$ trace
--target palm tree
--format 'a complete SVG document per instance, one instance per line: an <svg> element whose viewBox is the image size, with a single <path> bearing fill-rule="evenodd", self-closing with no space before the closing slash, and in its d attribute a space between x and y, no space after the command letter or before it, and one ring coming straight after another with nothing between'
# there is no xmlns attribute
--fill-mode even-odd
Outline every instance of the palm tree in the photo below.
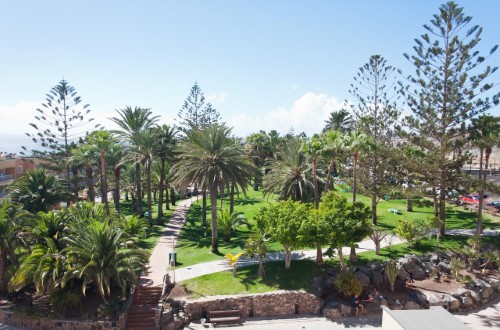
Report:
<svg viewBox="0 0 500 330"><path fill-rule="evenodd" d="M310 140L305 142L303 146L303 150L309 155L312 161L313 167L313 174L314 194L315 206L317 210L320 198L319 193L317 175L317 162L323 150L324 145L322 140L319 136L315 134Z"/></svg>
<svg viewBox="0 0 500 330"><path fill-rule="evenodd" d="M92 146L100 151L100 159L101 181L101 194L102 202L104 203L107 214L109 214L109 207L107 195L108 193L106 175L106 151L113 142L113 137L109 131L102 130L98 130L91 133L87 138L87 142Z"/></svg>
<svg viewBox="0 0 500 330"><path fill-rule="evenodd" d="M20 230L23 226L30 218L30 214L26 211L13 204L8 201L4 201L0 206L0 296L4 296L7 294L8 278L7 269L10 264L16 263L17 259L15 253L16 249L21 243L20 237L18 235Z"/></svg>
<svg viewBox="0 0 500 330"><path fill-rule="evenodd" d="M85 294L88 285L93 285L98 291L102 299L106 302L111 293L111 287L119 287L124 295L128 288L128 284L135 282L142 271L146 269L149 257L147 252L135 246L131 241L127 241L123 231L115 225L110 224L109 219L88 219L87 221L75 222L72 234L65 237L64 242L68 246L63 250L71 262L61 281L61 286L65 287L70 280L77 279L82 280L82 290Z"/></svg>
<svg viewBox="0 0 500 330"><path fill-rule="evenodd" d="M155 157L160 160L160 166L159 191L158 214L158 220L162 222L163 214L163 207L164 195L166 179L168 164L172 164L174 161L174 152L175 146L177 142L176 133L177 133L175 128L165 124L155 129L155 142L156 146L154 152ZM167 199L167 206L168 204L168 197Z"/></svg>
<svg viewBox="0 0 500 330"><path fill-rule="evenodd" d="M322 132L333 131L339 131L342 133L348 133L352 130L353 124L353 119L351 114L345 109L341 109L330 113L330 117L325 121L325 126Z"/></svg>
<svg viewBox="0 0 500 330"><path fill-rule="evenodd" d="M138 163L144 164L146 172L147 196L147 204L148 214L147 216L149 224L152 225L152 188L151 167L156 150L157 144L155 143L157 138L154 128L148 128L141 131L133 136L131 140L130 151L130 155L135 162ZM139 195L139 200L141 199Z"/></svg>
<svg viewBox="0 0 500 330"><path fill-rule="evenodd" d="M42 169L33 169L35 170L28 171L21 177L10 185L8 188L11 193L10 195L13 202L22 204L25 210L34 214L40 211L46 212L56 204L63 201L66 201L69 195L69 188L66 181L56 178L54 175L48 174Z"/></svg>
<svg viewBox="0 0 500 330"><path fill-rule="evenodd" d="M98 162L99 156L98 150L94 146L87 144L82 144L77 147L71 150L71 158L74 163L80 163L85 172L87 189L88 191L88 200L95 203L94 172L94 168Z"/></svg>
<svg viewBox="0 0 500 330"><path fill-rule="evenodd" d="M295 201L309 202L314 194L313 171L309 156L303 150L302 145L303 141L298 138L293 138L286 142L282 151L278 153L277 159L271 159L266 167L268 171L263 180L263 191L265 195L277 193L282 201L290 198Z"/></svg>
<svg viewBox="0 0 500 330"><path fill-rule="evenodd" d="M494 117L490 115L481 115L483 116L471 119L471 124L469 128L470 133L469 138L473 146L476 146L479 150L479 159L480 163L479 170L479 201L476 234L479 235L483 232L483 219L482 215L486 178L489 160L494 145L500 145L499 141L500 139L500 117Z"/></svg>
<svg viewBox="0 0 500 330"><path fill-rule="evenodd" d="M324 146L323 150L329 159L330 158L328 169L327 177L325 187L325 192L329 191L330 189L334 190L334 181L332 177L335 171L335 163L337 158L338 158L344 147L344 138L343 134L339 131L330 130L322 134L324 142Z"/></svg>
<svg viewBox="0 0 500 330"><path fill-rule="evenodd" d="M236 228L242 225L245 225L250 228L250 224L245 216L242 212L231 212L227 210L219 210L219 215L217 219L218 223L218 227L223 234L223 238L225 242L230 242L232 233L235 232Z"/></svg>
<svg viewBox="0 0 500 330"><path fill-rule="evenodd" d="M63 245L61 241L66 229L66 213L61 211L56 213L52 212L45 213L41 212L37 214L35 225L30 231L33 238L34 245L29 254L23 260L16 272L10 283L15 290L19 290L34 283L38 294L52 293L54 289L58 288L66 266L66 260L61 252Z"/></svg>
<svg viewBox="0 0 500 330"><path fill-rule="evenodd" d="M360 151L367 146L368 140L365 134L353 131L349 134L345 136L345 142L346 148L350 151L353 156L353 202L356 202L357 184L357 165Z"/></svg>
<svg viewBox="0 0 500 330"><path fill-rule="evenodd" d="M131 143L132 139L136 137L143 129L147 129L153 127L159 118L158 116L152 116L150 109L136 107L132 109L129 105L126 108L118 110L117 109L118 117L109 118L121 128L112 132L124 141ZM135 168L137 196L137 212L141 215L143 211L142 204L141 182L140 175L140 162L135 162Z"/></svg>
<svg viewBox="0 0 500 330"><path fill-rule="evenodd" d="M109 145L106 155L107 158L106 163L110 165L112 169L114 176L114 196L115 212L120 213L120 198L121 172L125 165L126 157L125 147L119 143L113 143Z"/></svg>
<svg viewBox="0 0 500 330"><path fill-rule="evenodd" d="M234 144L230 138L231 129L223 125L216 124L198 129L194 129L187 133L185 140L180 144L178 150L179 156L178 161L172 168L174 182L183 189L193 184L209 191L211 204L212 224L212 253L219 253L218 248L217 217L217 195L219 191L224 188L225 182L233 182L240 187L243 193L246 193L248 181L257 174L258 170L252 162L245 156L240 147Z"/></svg>

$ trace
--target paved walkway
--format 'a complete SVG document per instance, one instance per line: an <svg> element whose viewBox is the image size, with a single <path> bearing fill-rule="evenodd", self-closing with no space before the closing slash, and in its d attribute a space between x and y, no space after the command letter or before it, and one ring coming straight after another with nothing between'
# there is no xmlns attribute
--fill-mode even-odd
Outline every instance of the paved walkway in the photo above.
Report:
<svg viewBox="0 0 500 330"><path fill-rule="evenodd" d="M187 267L179 268L175 269L175 279L177 282L216 272L224 271L230 269L229 262L225 259L221 259L213 261L201 263ZM302 251L296 251L292 252L292 260L296 260L311 259L315 260L316 256L316 250L304 250ZM374 242L370 239L358 243L358 248L356 248L356 252L360 252L371 251L375 249ZM275 261L280 261L284 260L285 252L272 252L267 254L265 260L266 262ZM398 244L404 241L393 236L385 238L381 243L381 247ZM257 263L259 261L242 256L238 261L237 267L242 267ZM347 257L350 252L350 247L343 247L343 254ZM173 278L173 272L171 269L168 274Z"/></svg>
<svg viewBox="0 0 500 330"><path fill-rule="evenodd" d="M163 283L163 278L167 271L169 253L173 253L173 248L179 235L181 229L184 224L188 208L197 197L196 196L189 199L178 201L176 210L165 227L162 235L159 239L157 244L153 250L148 264L147 273L142 275L139 282L144 286L161 286Z"/></svg>

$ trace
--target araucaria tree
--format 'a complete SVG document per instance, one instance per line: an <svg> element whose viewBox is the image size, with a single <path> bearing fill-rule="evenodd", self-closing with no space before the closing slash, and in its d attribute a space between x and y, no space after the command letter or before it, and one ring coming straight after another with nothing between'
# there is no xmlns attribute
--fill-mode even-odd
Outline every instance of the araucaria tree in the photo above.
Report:
<svg viewBox="0 0 500 330"><path fill-rule="evenodd" d="M181 131L185 133L194 128L202 128L200 127L216 124L221 124L220 119L220 114L212 107L211 103L206 102L206 100L202 91L197 82L196 81L177 116L179 116L177 128Z"/></svg>
<svg viewBox="0 0 500 330"><path fill-rule="evenodd" d="M405 125L407 129L403 134L404 138L423 149L434 159L432 171L439 186L439 216L441 220L440 232L443 236L445 231L446 209L445 200L446 188L458 173L457 169L463 165L465 158L460 152L466 138L461 129L464 122L472 118L498 104L500 93L492 94L490 90L493 85L487 79L498 69L482 65L486 58L479 53L477 46L481 38L482 28L477 25L468 27L473 17L463 15L462 8L452 1L440 6L439 13L434 16L429 25L423 25L427 32L417 39L414 47L415 55L404 55L415 66L415 75L409 75L407 78L412 87L408 86L403 89L403 93L413 114L405 118ZM490 50L490 55L497 50L497 45Z"/></svg>
<svg viewBox="0 0 500 330"><path fill-rule="evenodd" d="M57 85L52 88L46 96L46 102L42 104L42 107L35 109L39 113L34 117L38 122L29 124L37 131L34 133L26 133L40 149L35 149L30 152L33 156L49 159L61 165L65 157L69 156L71 148L77 144L87 131L93 129L87 124L94 120L89 115L90 109L88 104L81 104L81 99L74 87L69 85L67 81L63 79ZM66 167L67 177L69 177L69 167ZM22 155L28 152L24 146Z"/></svg>
<svg viewBox="0 0 500 330"><path fill-rule="evenodd" d="M362 163L361 167L366 173L361 173L361 182L364 186L364 190L371 195L372 220L373 224L377 225L377 204L387 184L390 173L388 166L391 162L391 146L394 136L394 124L399 117L399 113L396 103L398 96L394 74L395 68L387 64L386 60L381 55L372 55L367 63L360 67L349 91L355 102L350 104L356 120L355 125L357 130L365 134L372 142L371 148L365 152L365 156L361 159Z"/></svg>

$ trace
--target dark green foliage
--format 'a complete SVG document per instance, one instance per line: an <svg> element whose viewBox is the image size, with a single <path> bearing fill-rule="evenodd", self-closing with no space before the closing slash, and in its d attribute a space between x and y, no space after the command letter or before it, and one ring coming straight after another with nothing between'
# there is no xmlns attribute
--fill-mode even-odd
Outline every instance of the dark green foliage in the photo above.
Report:
<svg viewBox="0 0 500 330"><path fill-rule="evenodd" d="M416 42L414 55L404 55L415 66L415 74L407 76L410 86L405 86L401 83L403 94L413 114L405 118L404 125L409 129L401 132L404 138L424 151L429 159L427 163L430 182L437 182L440 190L439 203L439 217L443 222L440 229L442 236L445 230L446 210L445 200L446 188L453 184L459 174L458 170L464 163L466 156L461 150L465 142L465 122L499 103L500 93L492 93L493 84L487 81L497 68L484 65L485 58L476 49L481 39L482 28L477 25L469 27L472 18L463 14L463 9L454 2L448 2L440 7L439 13L434 16L429 25L424 25L426 32ZM489 55L496 51L497 46L494 46Z"/></svg>
<svg viewBox="0 0 500 330"><path fill-rule="evenodd" d="M59 202L66 201L69 197L69 188L66 182L56 177L55 175L49 174L42 169L33 169L35 170L28 171L21 177L8 187L12 201L23 205L24 209L34 214L40 211L45 212L49 210Z"/></svg>
<svg viewBox="0 0 500 330"><path fill-rule="evenodd" d="M357 278L355 274L350 270L341 270L337 275L334 280L334 284L337 289L341 293L346 296L352 296L356 294L361 294L363 288L360 282Z"/></svg>

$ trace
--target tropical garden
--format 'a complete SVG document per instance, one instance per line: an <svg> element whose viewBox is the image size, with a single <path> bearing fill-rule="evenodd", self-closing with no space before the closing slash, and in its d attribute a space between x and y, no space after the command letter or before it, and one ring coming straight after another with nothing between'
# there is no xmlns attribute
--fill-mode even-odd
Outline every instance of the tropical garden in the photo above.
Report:
<svg viewBox="0 0 500 330"><path fill-rule="evenodd" d="M45 160L42 168L29 172L9 187L10 194L0 207L0 295L20 300L28 296L48 296L57 313L70 314L82 309L87 298L95 297L102 315L115 314L148 263L149 255L179 198L195 195L199 198L190 208L177 244L178 267L227 258L235 265L234 272L213 274L187 281L185 285L193 291L209 294L257 292L279 289L307 289L312 278L327 267L334 266L347 273L352 266L375 260L386 262L408 253L422 253L453 248L469 263L471 251L479 256L482 252L474 242L495 243L494 239L480 237L484 229L500 229L500 219L494 208L484 209L483 195L499 193L500 187L488 182L489 160L494 149L500 146L500 118L491 114L491 109L498 105L500 94L493 91L497 84L490 82L497 68L487 65L487 58L496 51L497 45L484 57L476 49L482 32L455 2L442 5L406 59L414 66L414 73L402 75L380 55L373 55L359 69L350 85L351 100L341 109L331 113L322 130L313 135L259 131L245 137L237 137L205 98L199 85L195 83L181 108L175 126L166 125L151 109L131 106L116 110L112 121L118 129L106 131L104 123L94 125L89 105L83 105L74 88L64 80L50 90L28 134L40 148L23 153ZM479 193L478 209L460 206L450 191ZM475 233L469 250L464 244L470 237L448 235L446 229L472 229ZM315 260L292 261L293 250L315 250ZM374 252L358 253L356 244L370 238L376 248ZM284 263L265 263L266 254L284 250ZM244 255L256 260L255 265L237 271L237 259ZM381 248L382 239L396 234L404 243ZM479 165L478 177L461 170L474 159ZM350 248L349 256L344 256L343 247ZM498 262L498 253L487 260Z"/></svg>

